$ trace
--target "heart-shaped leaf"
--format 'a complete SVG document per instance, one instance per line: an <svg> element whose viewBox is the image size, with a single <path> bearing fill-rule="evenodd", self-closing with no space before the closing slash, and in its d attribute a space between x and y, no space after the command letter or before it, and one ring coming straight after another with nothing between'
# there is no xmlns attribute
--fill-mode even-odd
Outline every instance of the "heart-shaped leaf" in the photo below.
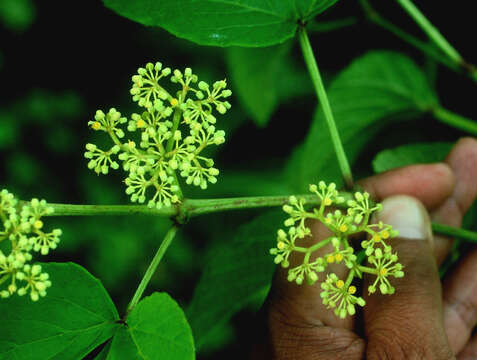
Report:
<svg viewBox="0 0 477 360"><path fill-rule="evenodd" d="M92 350L112 336L119 326L117 322L119 317L113 302L99 280L95 278L82 267L72 263L48 263L42 264L42 270L50 275L52 285L48 290L46 297L40 299L36 302L32 302L27 296L21 297L15 295L7 299L0 299L0 312L2 316L0 331L0 359L23 360L42 360L46 359L57 360L76 360L81 359Z"/></svg>
<svg viewBox="0 0 477 360"><path fill-rule="evenodd" d="M143 299L131 312L127 320L127 324L118 330L113 339L106 360L133 360L137 359L160 360L195 360L194 340L189 326L182 310L176 302L167 293L155 293Z"/></svg>
<svg viewBox="0 0 477 360"><path fill-rule="evenodd" d="M223 46L250 46L254 47L275 45L293 37L300 21L305 21L327 9L338 0L182 0L104 0L105 5L121 15L142 24L150 26L160 26L176 36L204 45Z"/></svg>

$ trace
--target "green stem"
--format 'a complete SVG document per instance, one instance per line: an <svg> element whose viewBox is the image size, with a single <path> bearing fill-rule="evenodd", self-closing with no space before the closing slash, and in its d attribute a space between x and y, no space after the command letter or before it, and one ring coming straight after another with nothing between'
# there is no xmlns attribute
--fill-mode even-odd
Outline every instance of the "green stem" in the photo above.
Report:
<svg viewBox="0 0 477 360"><path fill-rule="evenodd" d="M179 125L182 113L182 111L177 107L174 112L173 117L173 123L171 131L172 133L171 139L170 137L166 145L166 153L171 151L174 144L174 140L173 136Z"/></svg>
<svg viewBox="0 0 477 360"><path fill-rule="evenodd" d="M459 66L446 57L443 57L441 53L434 47L416 38L384 18L373 8L367 0L361 0L360 2L363 9L368 20L378 26L388 31L397 37L429 56L429 57L455 71L462 70Z"/></svg>
<svg viewBox="0 0 477 360"><path fill-rule="evenodd" d="M365 267L367 266L358 265L358 269L362 272L371 274L375 275L377 274L377 270L375 268Z"/></svg>
<svg viewBox="0 0 477 360"><path fill-rule="evenodd" d="M345 282L345 288L348 288L352 282L355 276L355 271L353 268L349 273Z"/></svg>
<svg viewBox="0 0 477 360"><path fill-rule="evenodd" d="M177 206L171 207L164 207L159 210L142 205L82 205L60 204L47 204L56 210L51 216L65 216L118 215L127 215L142 214L169 217L179 217L179 220L201 215L224 211L257 208L282 206L288 202L289 196L262 196L260 197L248 197L216 199L184 199L183 203ZM460 238L472 242L477 242L477 233L459 228L433 223L433 230L437 233L444 235ZM312 206L320 205L321 201L316 195L297 195L297 197L304 198L307 205ZM340 194L346 199L341 208L346 208L346 201L353 198L353 194L345 192ZM21 200L19 206L28 203Z"/></svg>
<svg viewBox="0 0 477 360"><path fill-rule="evenodd" d="M128 215L143 214L160 216L169 217L177 215L178 211L176 207L164 207L159 210L155 208L150 208L145 205L80 205L68 204L48 203L54 210L53 214L44 216L82 216L121 215ZM30 202L20 201L19 207Z"/></svg>
<svg viewBox="0 0 477 360"><path fill-rule="evenodd" d="M289 196L261 196L257 197L243 197L235 198L213 199L186 199L181 207L181 212L190 217L212 213L232 210L256 208L282 206L288 203ZM316 195L297 195L298 198L303 198L308 206L320 205L321 201ZM345 201L342 205L345 205L346 201L353 198L351 193L344 193Z"/></svg>
<svg viewBox="0 0 477 360"><path fill-rule="evenodd" d="M443 235L446 235L450 237L454 237L462 239L468 242L477 243L477 233L475 232L459 228L449 226L437 223L432 223L432 230L436 233Z"/></svg>
<svg viewBox="0 0 477 360"><path fill-rule="evenodd" d="M166 153L170 152L172 150L174 143L174 134L175 132L178 128L182 114L182 112L178 106L175 110L173 117L173 125L171 130L172 134L171 138L168 141L166 145ZM176 171L173 172L174 184L178 186L178 196L181 201L184 198L177 175Z"/></svg>
<svg viewBox="0 0 477 360"><path fill-rule="evenodd" d="M419 9L415 6L411 0L396 0L413 19L435 44L440 49L452 60L458 64L460 64L464 61L462 57L457 51L440 33L437 28L433 26L430 22Z"/></svg>
<svg viewBox="0 0 477 360"><path fill-rule="evenodd" d="M307 24L307 29L311 32L328 32L341 29L350 26L357 24L357 17L346 17L346 18L330 21L322 22L324 21L317 21L311 22Z"/></svg>
<svg viewBox="0 0 477 360"><path fill-rule="evenodd" d="M445 109L441 107L437 107L432 110L433 115L441 122L449 125L456 128L470 133L477 136L477 122L470 119L454 113Z"/></svg>
<svg viewBox="0 0 477 360"><path fill-rule="evenodd" d="M132 299L127 308L126 314L124 320L126 319L128 315L137 304L141 298L145 290L157 268L164 254L168 248L175 236L178 229L177 225L173 225L166 234L161 244L142 279Z"/></svg>
<svg viewBox="0 0 477 360"><path fill-rule="evenodd" d="M10 278L10 275L8 274L0 278L0 285L8 279Z"/></svg>
<svg viewBox="0 0 477 360"><path fill-rule="evenodd" d="M333 237L329 237L315 244L308 248L308 250L309 254L310 254L315 251L325 246L330 243Z"/></svg>
<svg viewBox="0 0 477 360"><path fill-rule="evenodd" d="M303 26L300 26L298 32L299 40L304 58L311 77L312 81L329 129L331 138L342 174L348 189L353 189L353 182L351 170L340 138L327 96L313 52L306 30Z"/></svg>

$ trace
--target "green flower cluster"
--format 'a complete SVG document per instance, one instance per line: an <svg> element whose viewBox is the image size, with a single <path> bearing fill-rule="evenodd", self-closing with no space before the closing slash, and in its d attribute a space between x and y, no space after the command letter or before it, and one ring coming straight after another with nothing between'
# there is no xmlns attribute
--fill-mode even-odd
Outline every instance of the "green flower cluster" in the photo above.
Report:
<svg viewBox="0 0 477 360"><path fill-rule="evenodd" d="M0 216L2 223L0 230L0 297L6 298L15 293L22 296L28 293L33 301L37 301L40 296L45 296L47 288L51 286L51 282L47 273L42 272L41 266L37 264L33 265L29 263L32 259L32 252L39 252L43 255L49 254L50 249L56 249L62 233L60 229L55 229L50 232L45 232L42 217L53 213L53 208L48 206L45 200L32 199L29 203L20 205L15 197L6 190L0 190Z"/></svg>
<svg viewBox="0 0 477 360"><path fill-rule="evenodd" d="M206 189L209 183L216 183L219 170L214 167L214 160L203 155L204 149L210 146L222 144L225 140L225 132L215 128L216 119L214 112L224 115L231 106L227 99L232 93L227 88L226 80L217 81L211 86L197 77L189 67L183 71L173 70L158 63L149 63L143 68L139 68L137 74L131 77L133 84L130 91L132 98L144 110L138 114L134 113L129 118L123 117L114 107L105 113L99 109L92 121L87 122L93 130L106 132L114 142L110 149L102 150L94 144L86 144L85 158L89 159L88 167L98 174L107 174L110 169L118 169L120 160L123 168L128 174L125 180L126 192L130 197L132 202L147 203L149 207L159 208L180 202L182 196L176 172L185 179L185 183ZM122 141L126 134L121 126L126 127L129 132L137 134L138 140ZM179 88L173 95L160 82L165 82L168 77L172 85Z"/></svg>
<svg viewBox="0 0 477 360"><path fill-rule="evenodd" d="M302 263L288 270L288 280L301 285L305 280L312 286L318 279L318 273L325 272L328 265L334 263L343 263L349 270L347 278L343 280L333 273L327 274L326 278L321 284L322 291L321 296L323 303L328 307L334 309L336 315L342 318L355 313L355 305L364 306L365 302L363 298L355 295L357 290L355 286L351 285L355 277L362 278L363 272L376 276L375 282L367 288L370 293L374 293L378 287L382 294L394 294L394 289L389 280L391 276L397 278L404 276L403 267L398 261L397 255L393 253L392 248L386 241L399 235L392 227L381 222L374 224L370 223L371 215L382 208L380 204L372 204L367 193L356 192L353 197L346 201L345 197L338 192L334 183L328 185L321 181L318 186L314 184L310 185L310 191L320 199L320 207L307 210L305 199L290 196L288 204L284 205L283 209L289 216L283 224L289 228L287 232L282 229L278 230L277 243L276 247L270 250L275 262L285 268L290 266L289 258L292 253L301 253ZM307 237L312 236L311 231L305 222L310 219L319 220L332 232L331 236L307 247L303 246L300 242ZM361 265L350 242L350 237L367 237L360 243L367 258L367 265ZM313 252L328 245L331 250L322 256L312 256ZM335 207L347 207L347 211L341 211Z"/></svg>

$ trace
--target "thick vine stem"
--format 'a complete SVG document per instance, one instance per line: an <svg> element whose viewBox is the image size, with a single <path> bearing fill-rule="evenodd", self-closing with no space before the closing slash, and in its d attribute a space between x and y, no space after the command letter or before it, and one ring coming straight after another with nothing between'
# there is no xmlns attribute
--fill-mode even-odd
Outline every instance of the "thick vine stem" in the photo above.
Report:
<svg viewBox="0 0 477 360"><path fill-rule="evenodd" d="M150 208L144 205L83 205L61 204L47 204L55 209L54 213L47 216L75 216L130 215L141 214L159 216L171 218L177 224L185 224L191 217L224 211L282 206L288 202L290 196L260 196L258 197L248 197L213 199L184 199L182 203L169 207L164 207L160 209ZM477 233L470 231L441 224L433 223L432 225L433 231L440 234L463 239L469 242L477 243ZM296 197L305 199L307 206L313 206L320 205L321 201L316 195L296 195ZM348 192L341 192L340 194L345 200L340 207L346 209L346 201L353 198L353 194ZM25 202L19 201L20 206Z"/></svg>
<svg viewBox="0 0 477 360"><path fill-rule="evenodd" d="M299 26L298 35L299 40L304 58L314 86L316 93L327 123L330 132L330 136L333 144L340 168L342 174L347 188L352 190L353 186L353 181L351 169L342 144L332 112L326 92L316 61L307 33L305 26Z"/></svg>

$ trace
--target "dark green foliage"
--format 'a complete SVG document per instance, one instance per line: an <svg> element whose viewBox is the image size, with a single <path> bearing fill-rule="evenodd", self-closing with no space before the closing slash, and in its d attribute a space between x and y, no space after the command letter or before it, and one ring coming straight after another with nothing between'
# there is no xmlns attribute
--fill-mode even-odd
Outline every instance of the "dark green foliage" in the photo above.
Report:
<svg viewBox="0 0 477 360"><path fill-rule="evenodd" d="M130 360L139 359L162 360L190 360L195 359L194 342L191 331L183 312L174 300L165 293L155 293L143 299L128 316L127 326L122 326L117 332L112 340L106 360Z"/></svg>
<svg viewBox="0 0 477 360"><path fill-rule="evenodd" d="M114 304L99 280L95 278L84 269L74 263L48 263L42 264L42 271L49 273L53 285L48 290L47 296L34 303L29 299L28 294L22 297L15 295L10 298L0 300L0 311L2 315L2 325L0 329L0 358L4 359L21 360L47 359L76 360L80 359L114 334L118 327L117 321L119 317Z"/></svg>
<svg viewBox="0 0 477 360"><path fill-rule="evenodd" d="M373 51L355 60L337 76L328 89L328 95L340 136L349 160L352 163L363 148L377 133L392 121L399 121L405 119L409 115L417 116L437 104L437 99L433 90L429 85L425 76L420 70L410 59L399 53L379 51ZM327 127L322 111L319 107L315 114L311 127L303 144L296 149L288 166L289 177L295 188L295 192L306 188L308 184L314 182L318 179L337 182L340 177L340 172Z"/></svg>
<svg viewBox="0 0 477 360"><path fill-rule="evenodd" d="M415 164L442 162L450 151L453 145L454 144L438 142L440 143L422 143L405 145L392 149L388 149L381 152L377 155L373 161L373 170L378 173L386 171L395 168Z"/></svg>
<svg viewBox="0 0 477 360"><path fill-rule="evenodd" d="M195 291L192 301L187 312L196 341L199 348L214 327L226 321L235 313L246 306L259 294L262 302L266 294L263 290L269 287L275 267L268 252L275 242L275 234L279 225L283 220L284 216L281 210L274 210L259 216L239 229L233 239L229 239L226 243L220 244L211 250L207 256L208 260Z"/></svg>
<svg viewBox="0 0 477 360"><path fill-rule="evenodd" d="M306 0L275 0L271 1L261 0L233 0L229 1L213 0L184 0L180 1L172 0L155 1L151 0L139 0L135 1L121 0L104 0L105 5L123 16L147 26L160 26L175 35L202 45L227 46L247 46L254 47L276 45L294 36L299 20L304 21L324 11L338 1L336 0L315 0L311 2Z"/></svg>

